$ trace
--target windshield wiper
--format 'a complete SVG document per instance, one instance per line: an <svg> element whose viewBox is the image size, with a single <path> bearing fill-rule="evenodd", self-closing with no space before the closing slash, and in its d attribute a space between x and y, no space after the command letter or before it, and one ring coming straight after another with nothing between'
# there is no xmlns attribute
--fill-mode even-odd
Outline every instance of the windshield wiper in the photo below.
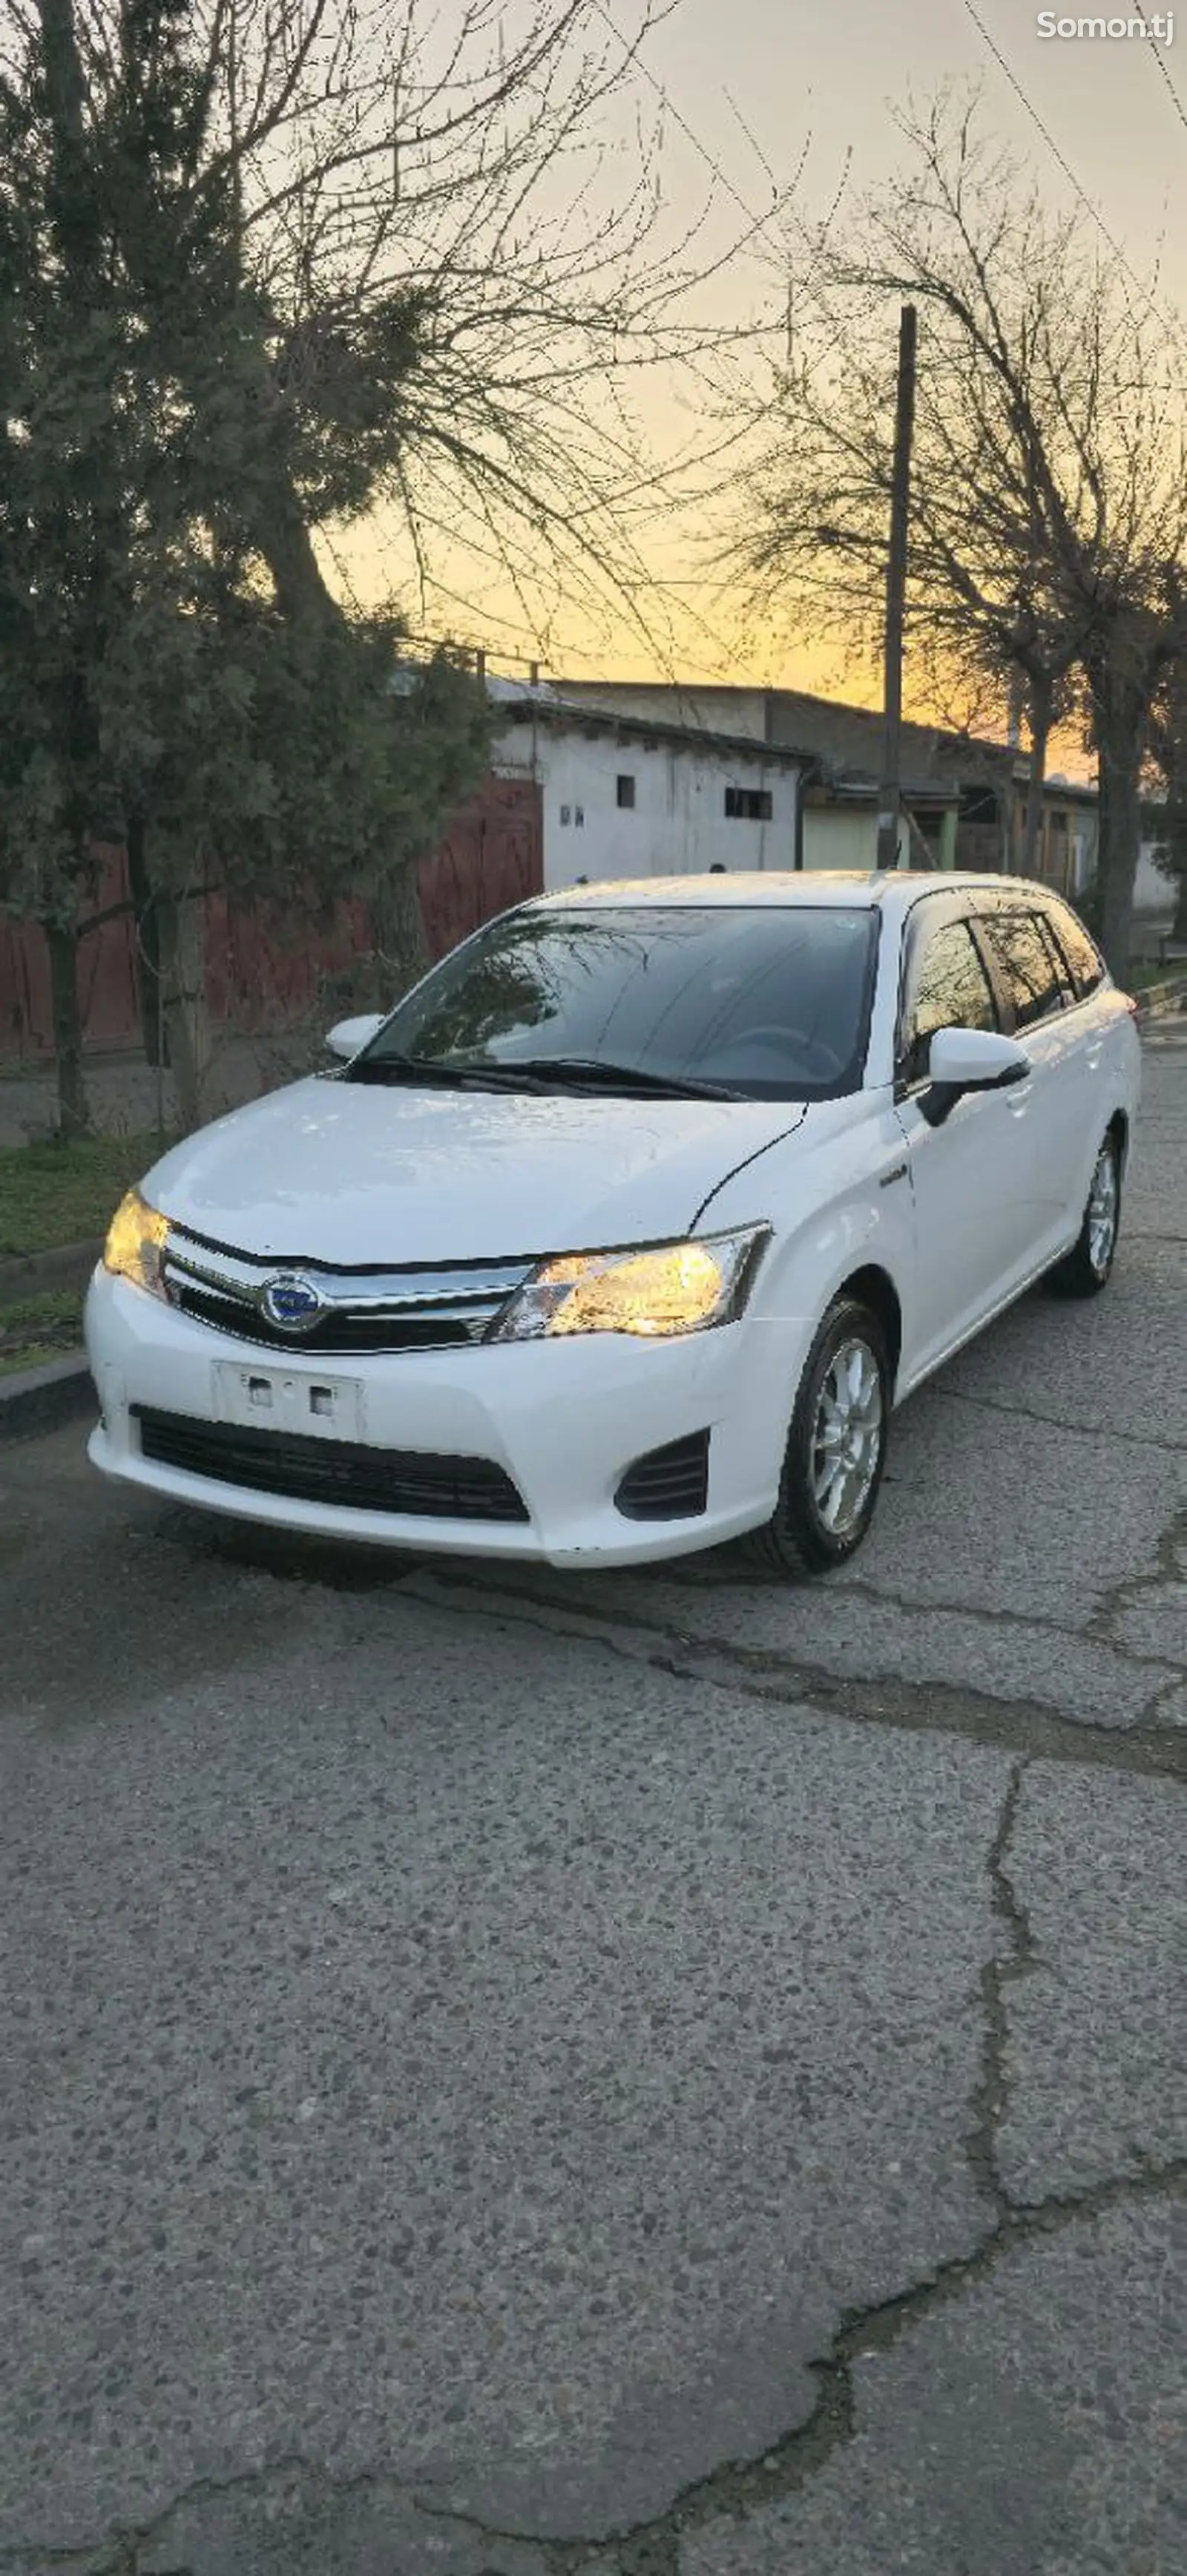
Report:
<svg viewBox="0 0 1187 2576"><path fill-rule="evenodd" d="M539 1057L499 1061L427 1059L397 1052L358 1058L349 1069L348 1079L369 1082L431 1082L456 1088L547 1093L574 1087L639 1091L657 1097L739 1100L747 1096L733 1088L707 1081L670 1076L584 1057Z"/></svg>
<svg viewBox="0 0 1187 2576"><path fill-rule="evenodd" d="M395 1052L357 1058L348 1070L348 1079L376 1083L433 1083L450 1088L547 1091L551 1086L529 1071L525 1079L517 1070L490 1062L424 1058Z"/></svg>
<svg viewBox="0 0 1187 2576"><path fill-rule="evenodd" d="M695 1078L664 1075L644 1069L591 1058L558 1056L525 1058L516 1068L538 1078L551 1074L564 1083L598 1085L611 1089L630 1088L659 1096L739 1100L748 1096L734 1087Z"/></svg>

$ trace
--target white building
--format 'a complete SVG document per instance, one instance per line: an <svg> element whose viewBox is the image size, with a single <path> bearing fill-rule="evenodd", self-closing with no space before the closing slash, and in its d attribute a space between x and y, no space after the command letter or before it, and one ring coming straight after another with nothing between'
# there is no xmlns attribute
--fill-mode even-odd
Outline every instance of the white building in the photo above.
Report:
<svg viewBox="0 0 1187 2576"><path fill-rule="evenodd" d="M813 765L809 756L747 736L711 732L683 723L562 700L546 688L527 689L494 680L489 684L505 718L491 759L496 775L533 778L541 789L544 887L550 891L585 881L688 873L797 868L803 865L803 779Z"/></svg>

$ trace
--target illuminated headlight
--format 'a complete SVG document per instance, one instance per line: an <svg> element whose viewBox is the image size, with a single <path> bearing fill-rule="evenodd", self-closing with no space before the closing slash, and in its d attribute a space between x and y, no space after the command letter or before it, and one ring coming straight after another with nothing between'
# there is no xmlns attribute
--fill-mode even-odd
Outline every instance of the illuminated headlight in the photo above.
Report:
<svg viewBox="0 0 1187 2576"><path fill-rule="evenodd" d="M110 1224L103 1251L103 1266L107 1272L158 1295L165 1295L160 1261L168 1235L168 1220L163 1214L149 1206L135 1189L122 1199Z"/></svg>
<svg viewBox="0 0 1187 2576"><path fill-rule="evenodd" d="M514 1299L492 1339L521 1339L614 1331L652 1339L682 1335L730 1322L741 1312L771 1229L762 1225L713 1237L690 1239L652 1248L558 1257L543 1262Z"/></svg>

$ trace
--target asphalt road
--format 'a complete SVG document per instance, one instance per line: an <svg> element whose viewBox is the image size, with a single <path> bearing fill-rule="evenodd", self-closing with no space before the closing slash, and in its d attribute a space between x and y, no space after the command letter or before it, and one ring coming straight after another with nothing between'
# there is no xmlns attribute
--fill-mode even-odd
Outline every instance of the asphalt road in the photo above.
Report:
<svg viewBox="0 0 1187 2576"><path fill-rule="evenodd" d="M793 2576L1183 2576L1187 2544L1187 1050L1150 1048L1146 1113L1115 1281L1091 1308L1029 1299L904 1411L873 1540L842 1579L798 1589L746 1577L730 1552L638 1577L527 1577L282 1547L119 1497L91 1478L76 1431L0 1451L0 1953L1 2570L13 2576Z"/></svg>

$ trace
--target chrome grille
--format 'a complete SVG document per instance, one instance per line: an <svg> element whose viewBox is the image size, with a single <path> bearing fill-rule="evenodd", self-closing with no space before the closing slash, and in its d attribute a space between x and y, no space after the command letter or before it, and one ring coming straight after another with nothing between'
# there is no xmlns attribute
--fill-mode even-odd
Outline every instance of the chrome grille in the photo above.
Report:
<svg viewBox="0 0 1187 2576"><path fill-rule="evenodd" d="M414 1268L339 1270L299 1257L257 1257L210 1243L179 1228L171 1227L162 1261L163 1283L170 1302L187 1315L234 1339L296 1354L391 1353L472 1346L485 1338L514 1293L530 1276L535 1263L524 1260ZM288 1331L266 1312L262 1302L270 1281L294 1272L317 1291L318 1311L311 1326Z"/></svg>

